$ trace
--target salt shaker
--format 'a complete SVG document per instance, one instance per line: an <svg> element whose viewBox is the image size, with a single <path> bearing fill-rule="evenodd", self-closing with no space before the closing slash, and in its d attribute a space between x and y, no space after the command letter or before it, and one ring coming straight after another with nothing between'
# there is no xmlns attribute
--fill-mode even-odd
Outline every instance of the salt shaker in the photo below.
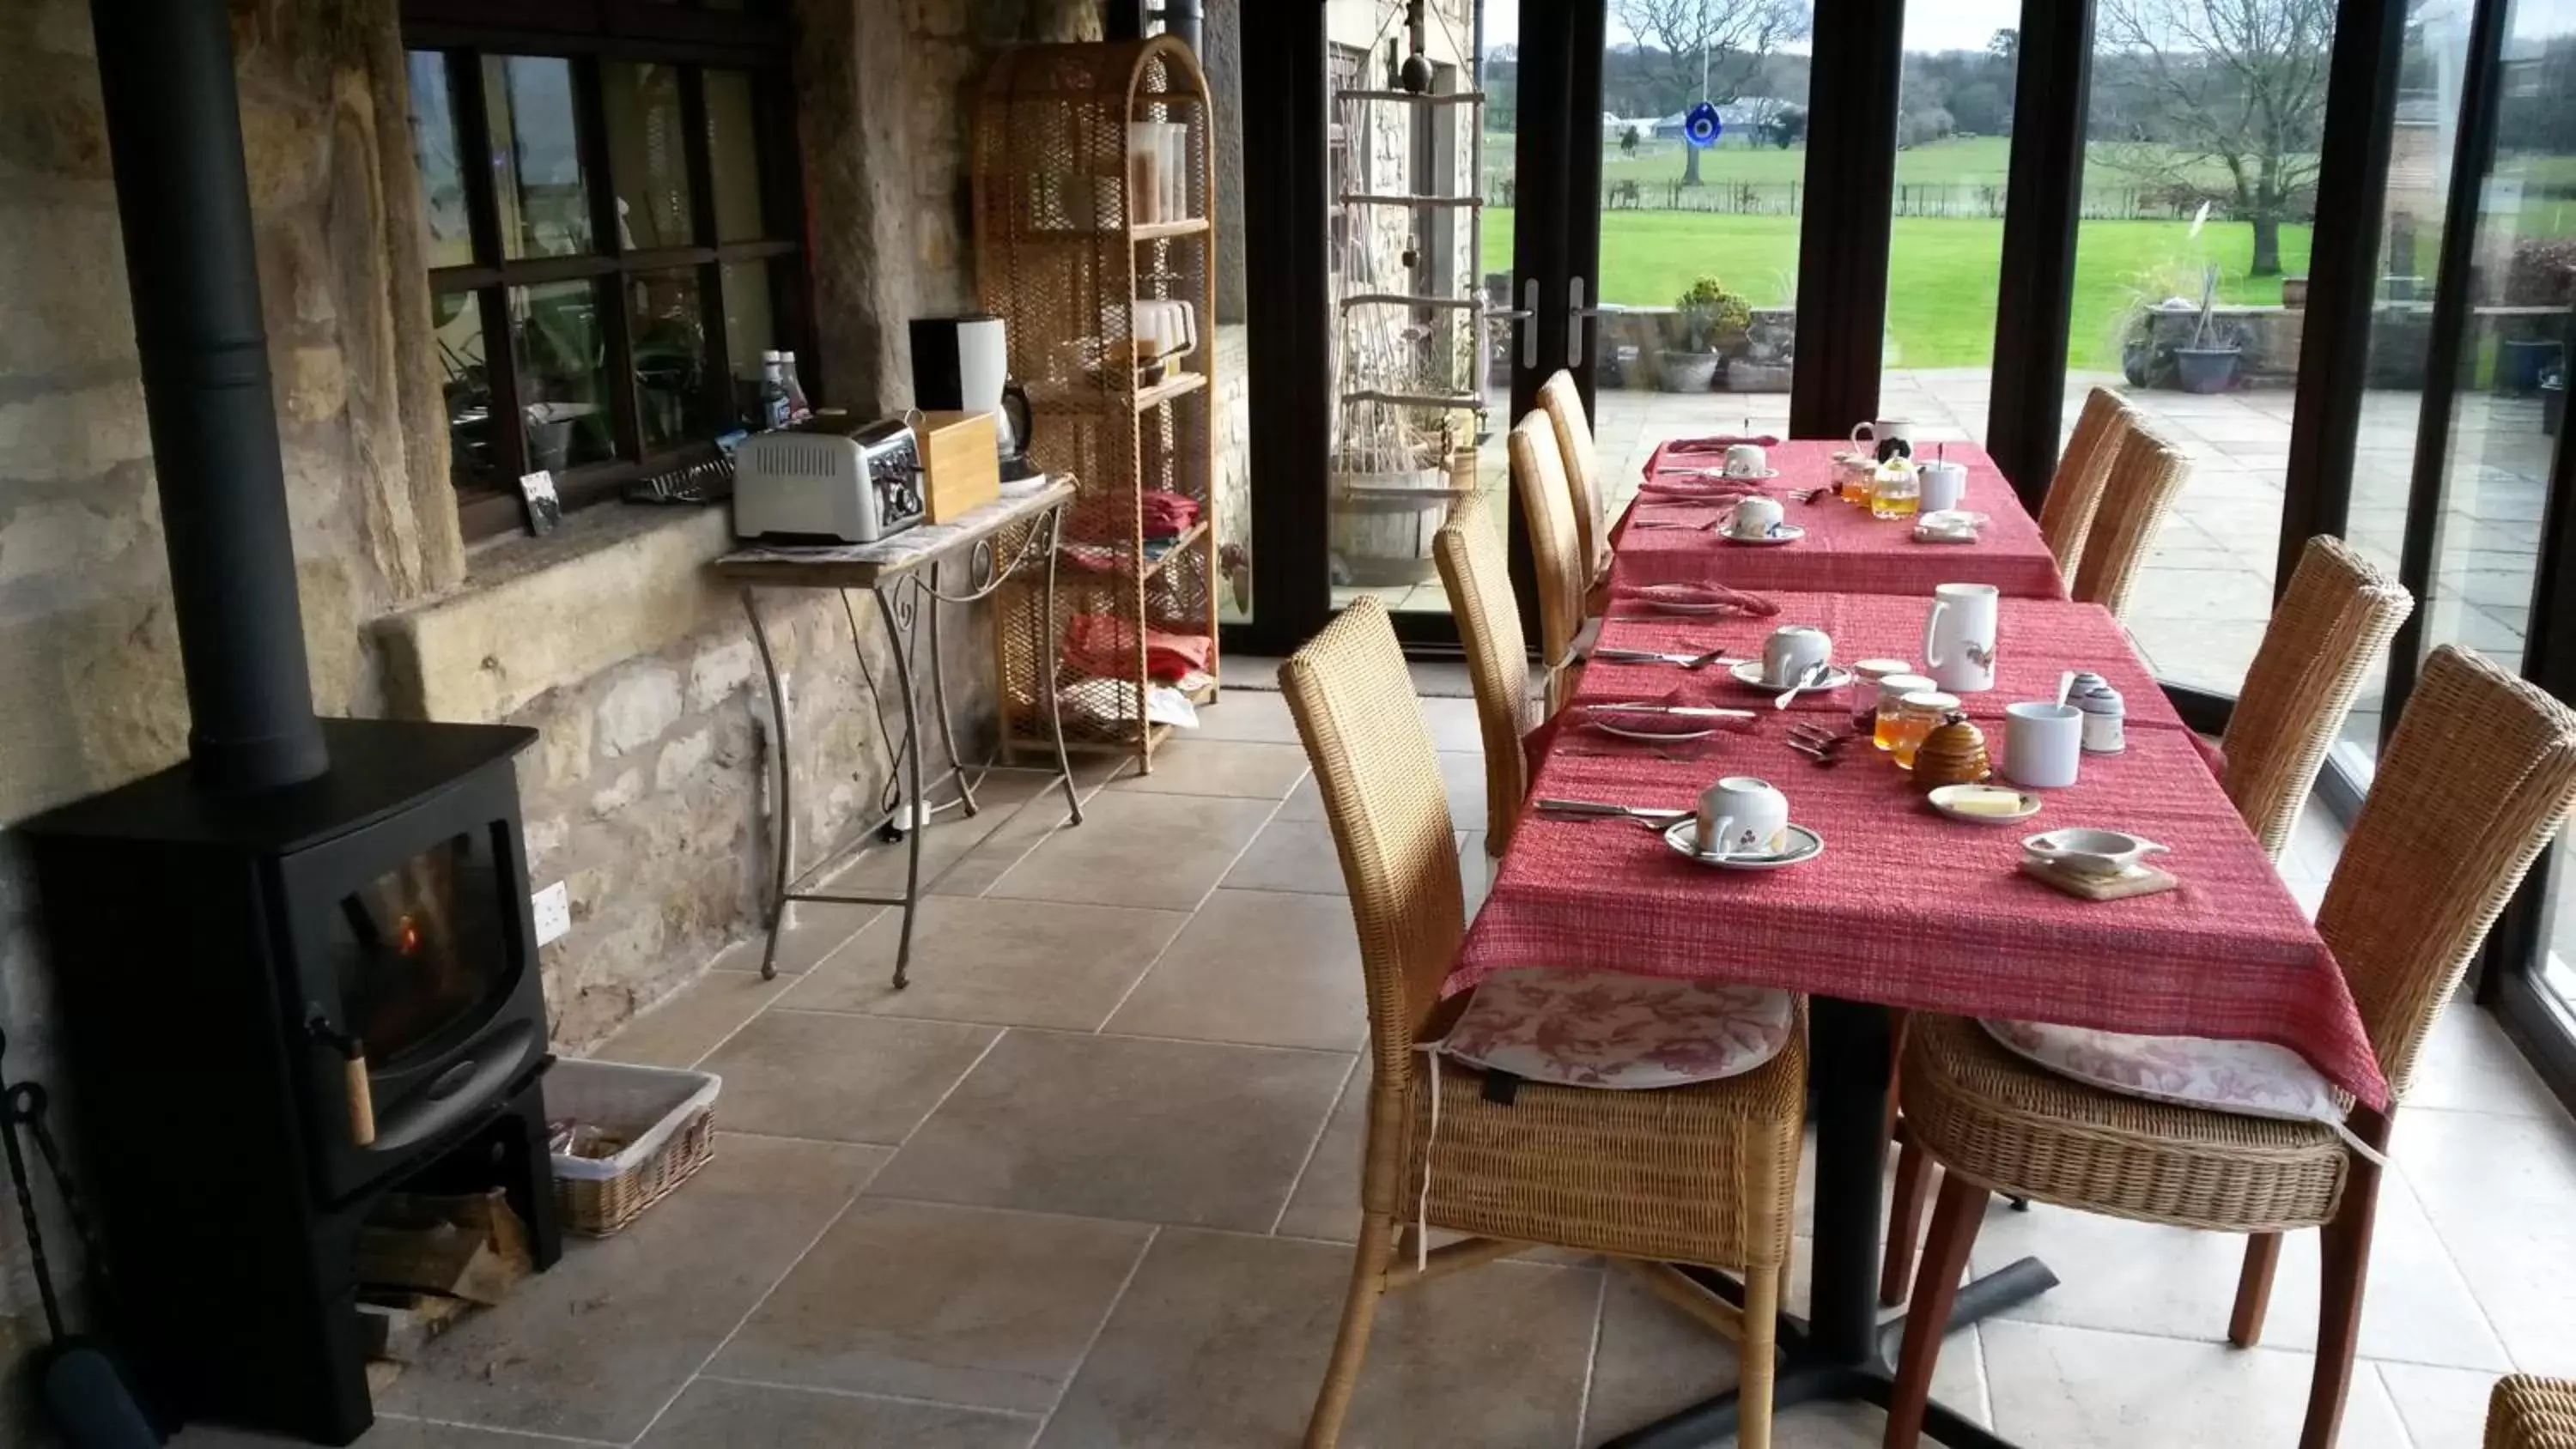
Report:
<svg viewBox="0 0 2576 1449"><path fill-rule="evenodd" d="M2076 674L2067 701L2082 712L2081 748L2088 753L2119 753L2125 749L2125 702L2119 692L2098 673L2087 671Z"/></svg>

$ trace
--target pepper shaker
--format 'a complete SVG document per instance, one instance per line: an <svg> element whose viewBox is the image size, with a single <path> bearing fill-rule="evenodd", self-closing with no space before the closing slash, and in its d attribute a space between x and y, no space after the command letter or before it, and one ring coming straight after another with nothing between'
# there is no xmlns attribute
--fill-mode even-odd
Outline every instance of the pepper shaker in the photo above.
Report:
<svg viewBox="0 0 2576 1449"><path fill-rule="evenodd" d="M2118 691L2097 673L2086 671L2076 676L2067 700L2082 713L2081 746L2084 752L2106 754L2123 752L2125 745L2125 701Z"/></svg>

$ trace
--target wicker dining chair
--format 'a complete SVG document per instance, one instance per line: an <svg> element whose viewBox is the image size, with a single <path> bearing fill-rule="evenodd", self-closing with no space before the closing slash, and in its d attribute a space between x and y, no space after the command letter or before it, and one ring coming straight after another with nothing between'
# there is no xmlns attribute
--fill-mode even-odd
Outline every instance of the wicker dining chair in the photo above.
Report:
<svg viewBox="0 0 2576 1449"><path fill-rule="evenodd" d="M2095 519L2083 542L2070 596L2078 601L2098 603L2121 616L2163 519L2191 476L2190 461L2178 448L2143 423L2132 421L2115 446Z"/></svg>
<svg viewBox="0 0 2576 1449"><path fill-rule="evenodd" d="M1946 1171L1916 1278L1885 1443L1893 1449L1916 1444L1939 1342L1990 1192L2133 1220L2251 1235L2228 1334L2239 1347L2258 1341L2283 1231L2322 1227L2320 1331L2301 1449L2330 1449L2338 1429L2357 1340L2380 1170L2325 1125L2159 1103L2083 1085L2012 1055L1970 1019L1917 1013L1911 1020L1902 1076L1907 1131ZM2344 1123L2357 1140L2384 1150L2395 1102L2403 1100L2425 1038L2488 929L2576 798L2576 712L2480 656L2446 645L2430 654L2329 885L2316 925L2343 970L2393 1100L2388 1112L2355 1106Z"/></svg>
<svg viewBox="0 0 2576 1449"><path fill-rule="evenodd" d="M1552 424L1542 412L1534 410L1512 428L1508 442L1509 465L1531 547L1539 599L1545 706L1551 716L1570 693L1584 621L1584 602L1590 580L1581 563L1579 531L1574 500Z"/></svg>
<svg viewBox="0 0 2576 1449"><path fill-rule="evenodd" d="M1440 989L1462 938L1462 900L1454 835L1431 739L1419 719L1402 655L1382 604L1359 600L1282 665L1280 681L1317 779L1358 931L1370 1028L1368 1110L1361 1179L1362 1219L1340 1331L1303 1441L1314 1449L1335 1444L1383 1294L1541 1245L1609 1255L1640 1272L1649 1286L1737 1343L1742 1390L1740 1442L1752 1449L1768 1444L1778 1299L1789 1249L1806 1071L1803 1020L1770 1062L1725 1081L1649 1090L1605 1091L1522 1081L1506 1105L1484 1097L1482 1073L1419 1048L1444 1034L1459 1002L1441 1004ZM1669 1266L1676 1261L1741 1272L1745 1291L1739 1311ZM1417 1224L1471 1235L1418 1256ZM1433 1072L1441 1074L1437 1127L1433 1131Z"/></svg>
<svg viewBox="0 0 2576 1449"><path fill-rule="evenodd" d="M2113 455L2135 419L2127 402L2111 389L2096 387L2090 391L2045 496L2039 519L2040 530L2063 578L2073 581L2098 509Z"/></svg>
<svg viewBox="0 0 2576 1449"><path fill-rule="evenodd" d="M1607 489L1599 464L1597 444L1578 385L1570 372L1561 369L1540 386L1537 399L1550 420L1572 492L1577 528L1577 559L1585 566L1586 614L1597 612L1590 600L1606 582L1611 559Z"/></svg>
<svg viewBox="0 0 2576 1449"><path fill-rule="evenodd" d="M2273 613L2241 689L2222 742L2224 788L2268 853L2277 860L2373 661L2413 609L2413 598L2397 581L2371 565L2340 540L2319 535L2307 541L2297 568Z"/></svg>
<svg viewBox="0 0 2576 1449"><path fill-rule="evenodd" d="M2485 1428L2484 1449L2576 1449L2576 1381L2549 1379L2526 1375L2509 1375L2499 1380L2492 1388Z"/></svg>
<svg viewBox="0 0 2576 1449"><path fill-rule="evenodd" d="M2223 787L2270 857L2279 859L2327 753L2340 733L2367 668L2412 609L2412 595L2338 541L2323 535L2312 539L2267 627L2225 735ZM1929 1197L1929 1164L1893 1113L1890 1132L1900 1147L1880 1281L1881 1302L1891 1307L1903 1302L1910 1286L1917 1231Z"/></svg>
<svg viewBox="0 0 2576 1449"><path fill-rule="evenodd" d="M1531 776L1522 741L1529 722L1530 665L1502 539L1504 519L1472 504L1462 517L1456 515L1435 534L1434 556L1462 644L1474 694L1486 777L1488 854L1498 860L1507 849L1521 812Z"/></svg>

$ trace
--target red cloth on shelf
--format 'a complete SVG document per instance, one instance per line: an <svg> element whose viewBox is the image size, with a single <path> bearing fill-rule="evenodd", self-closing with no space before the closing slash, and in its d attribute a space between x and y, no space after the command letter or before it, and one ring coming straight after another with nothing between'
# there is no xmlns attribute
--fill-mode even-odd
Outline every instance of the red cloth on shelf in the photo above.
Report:
<svg viewBox="0 0 2576 1449"><path fill-rule="evenodd" d="M1787 503L1785 521L1805 530L1806 536L1787 544L1756 546L1732 542L1705 528L1635 529L1633 507L1614 529L1614 580L1625 583L1721 583L1741 589L1830 591L1928 595L1941 582L1993 583L2010 596L2064 599L2065 588L2044 538L1990 458L1972 444L1943 444L1949 458L1970 469L1965 508L1990 515L1978 541L1970 544L1917 543L1907 522L1884 520L1829 495L1811 504ZM1779 495L1832 484L1831 457L1844 443L1799 440L1772 447L1768 460L1781 474L1771 487ZM1657 495L1653 515L1660 523L1706 524L1732 505L1731 497L1689 500ZM1659 446L1647 476L1698 468L1698 463L1670 463L1680 444Z"/></svg>
<svg viewBox="0 0 2576 1449"><path fill-rule="evenodd" d="M1148 539L1173 537L1188 531L1197 521L1200 509L1196 501L1183 495L1163 490L1147 491L1140 500L1143 533Z"/></svg>
<svg viewBox="0 0 2576 1449"><path fill-rule="evenodd" d="M1133 671L1138 644L1134 627L1114 615L1077 614L1068 621L1062 662L1067 670L1087 675L1117 677ZM1206 669L1214 643L1208 636L1147 628L1144 632L1143 644L1147 675L1157 681L1174 681L1193 671Z"/></svg>

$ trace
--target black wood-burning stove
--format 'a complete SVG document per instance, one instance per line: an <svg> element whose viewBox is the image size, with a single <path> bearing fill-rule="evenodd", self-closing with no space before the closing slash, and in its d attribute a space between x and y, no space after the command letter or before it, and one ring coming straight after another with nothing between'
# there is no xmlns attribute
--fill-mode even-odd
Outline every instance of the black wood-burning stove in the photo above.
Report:
<svg viewBox="0 0 2576 1449"><path fill-rule="evenodd" d="M182 766L28 822L76 1076L75 1098L110 1255L113 1326L158 1419L202 1417L345 1444L371 1422L353 1267L357 1228L385 1190L506 1188L541 1265L559 1254L538 1079L548 1058L512 759L534 736L526 729L334 720L323 725L333 766L320 777L247 797L206 792Z"/></svg>
<svg viewBox="0 0 2576 1449"><path fill-rule="evenodd" d="M226 7L197 0L93 0L93 17L192 722L188 763L26 822L68 1036L81 1143L105 1234L110 1334L136 1371L151 1415L166 1427L200 1417L346 1444L371 1423L353 1258L358 1227L385 1192L506 1189L541 1268L560 1254L539 1082L549 1058L513 761L535 732L506 727L314 718L258 292Z"/></svg>

